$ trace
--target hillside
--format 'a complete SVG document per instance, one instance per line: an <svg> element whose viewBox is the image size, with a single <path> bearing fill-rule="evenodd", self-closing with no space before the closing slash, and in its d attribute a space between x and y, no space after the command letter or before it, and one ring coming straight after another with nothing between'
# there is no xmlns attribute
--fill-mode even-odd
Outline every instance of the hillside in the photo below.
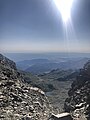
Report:
<svg viewBox="0 0 90 120"><path fill-rule="evenodd" d="M73 80L71 81L75 80L76 76L79 74L79 70L74 70L70 69L66 70L56 69L51 70L50 72L41 74L37 76L47 81L49 80L62 81Z"/></svg>
<svg viewBox="0 0 90 120"><path fill-rule="evenodd" d="M68 93L69 97L69 98L66 99L65 104L65 111L72 112L72 114L75 119L82 120L90 120L90 61L88 61L84 66L83 70L82 68L78 76L77 77L77 78L73 83L71 88Z"/></svg>
<svg viewBox="0 0 90 120"><path fill-rule="evenodd" d="M2 55L0 53L0 120L47 120L52 110L52 109L46 96L45 97L45 93L41 90L28 84L24 83L24 80L22 78L20 73L18 72L17 71L16 66L14 62L8 59Z"/></svg>

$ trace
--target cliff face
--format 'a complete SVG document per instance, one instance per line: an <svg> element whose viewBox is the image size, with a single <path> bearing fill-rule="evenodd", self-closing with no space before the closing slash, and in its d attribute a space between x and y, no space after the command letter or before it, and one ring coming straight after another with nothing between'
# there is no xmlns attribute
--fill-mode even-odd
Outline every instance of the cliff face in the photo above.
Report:
<svg viewBox="0 0 90 120"><path fill-rule="evenodd" d="M72 114L73 118L77 119L78 120L90 120L90 61L87 62L89 63L86 63L84 67L80 72L81 73L77 76L77 80L73 82L73 83L70 90L69 89L68 95L69 93L69 98L66 99L65 104L65 111L73 113Z"/></svg>
<svg viewBox="0 0 90 120"><path fill-rule="evenodd" d="M27 84L23 82L23 81L19 73L17 72L15 63L7 58L3 56L0 53L0 120L47 120L49 117L50 111L51 113L51 108L47 99L44 93L44 92L37 88L34 88Z"/></svg>

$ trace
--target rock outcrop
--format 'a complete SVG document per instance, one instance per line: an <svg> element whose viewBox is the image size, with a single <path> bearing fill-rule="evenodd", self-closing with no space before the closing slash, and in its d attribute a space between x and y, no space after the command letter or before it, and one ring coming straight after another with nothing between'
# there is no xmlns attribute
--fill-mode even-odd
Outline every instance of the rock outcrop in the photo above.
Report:
<svg viewBox="0 0 90 120"><path fill-rule="evenodd" d="M90 120L90 61L87 61L89 62L85 64L84 68L80 70L80 74L77 76L77 80L73 82L73 83L70 90L69 89L68 95L69 93L69 98L66 99L65 104L65 111L72 113L72 115L73 119L78 120Z"/></svg>
<svg viewBox="0 0 90 120"><path fill-rule="evenodd" d="M15 62L14 62L11 60L10 60L1 54L0 55L0 64L3 64L1 65L6 66L11 69L11 68L15 70L16 70L16 66Z"/></svg>
<svg viewBox="0 0 90 120"><path fill-rule="evenodd" d="M73 119L70 114L71 113L68 113L64 112L66 113L56 114L58 115L52 114L52 117L51 115L50 120L73 120Z"/></svg>
<svg viewBox="0 0 90 120"><path fill-rule="evenodd" d="M51 114L52 109L47 98L42 90L33 87L28 84L24 83L24 79L23 81L22 78L19 72L18 73L16 67L15 63L7 58L0 54L0 120L47 120L49 118L50 112Z"/></svg>

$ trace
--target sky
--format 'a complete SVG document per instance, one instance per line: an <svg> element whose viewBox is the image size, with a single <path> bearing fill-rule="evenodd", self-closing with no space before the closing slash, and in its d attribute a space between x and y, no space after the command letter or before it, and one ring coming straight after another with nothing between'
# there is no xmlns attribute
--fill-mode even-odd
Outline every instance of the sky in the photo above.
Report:
<svg viewBox="0 0 90 120"><path fill-rule="evenodd" d="M65 52L90 53L90 0L73 0L73 3L71 11L71 22L66 25L63 22L62 17L54 2L54 0L0 0L0 52L4 52L27 53L51 52ZM67 30L67 35L66 33Z"/></svg>

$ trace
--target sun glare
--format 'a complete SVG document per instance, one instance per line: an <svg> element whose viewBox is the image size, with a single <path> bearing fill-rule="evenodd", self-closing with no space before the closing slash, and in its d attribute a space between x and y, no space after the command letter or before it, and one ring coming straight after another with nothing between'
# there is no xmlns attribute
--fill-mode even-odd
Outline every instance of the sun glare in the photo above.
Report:
<svg viewBox="0 0 90 120"><path fill-rule="evenodd" d="M61 14L63 21L66 22L70 19L71 15L70 16L71 11L71 7L72 7L73 0L54 0L55 3L57 7Z"/></svg>

